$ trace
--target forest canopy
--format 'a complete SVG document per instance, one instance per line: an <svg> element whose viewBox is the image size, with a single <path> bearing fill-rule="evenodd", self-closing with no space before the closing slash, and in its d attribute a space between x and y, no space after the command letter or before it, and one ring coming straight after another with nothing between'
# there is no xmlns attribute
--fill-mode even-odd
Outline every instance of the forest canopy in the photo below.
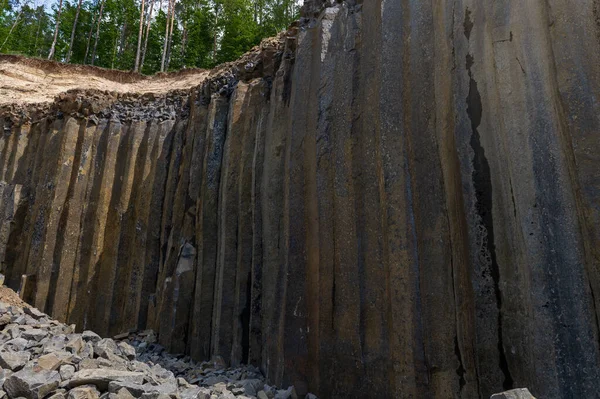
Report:
<svg viewBox="0 0 600 399"><path fill-rule="evenodd" d="M115 69L140 71L145 74L191 67L210 68L218 64L236 59L266 37L274 36L289 26L298 16L300 0L0 0L0 53L18 54L55 60L69 63L93 65Z"/></svg>

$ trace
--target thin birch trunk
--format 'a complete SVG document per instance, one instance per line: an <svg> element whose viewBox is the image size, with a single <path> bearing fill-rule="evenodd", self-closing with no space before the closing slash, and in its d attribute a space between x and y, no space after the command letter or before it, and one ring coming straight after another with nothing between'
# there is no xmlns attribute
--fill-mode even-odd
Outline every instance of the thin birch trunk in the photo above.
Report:
<svg viewBox="0 0 600 399"><path fill-rule="evenodd" d="M164 72L165 69L165 65L167 49L169 37L169 33L170 17L172 0L169 0L167 17L166 20L165 35L165 39L163 49L163 53L161 63L161 72Z"/></svg>
<svg viewBox="0 0 600 399"><path fill-rule="evenodd" d="M171 54L173 31L175 16L175 6L176 0L173 0L173 3L171 17L170 25L169 36L167 51L166 66L166 70L168 70L170 62Z"/></svg>
<svg viewBox="0 0 600 399"><path fill-rule="evenodd" d="M100 28L102 17L103 9L105 1L106 0L102 0L101 4L97 22L97 26L95 40L92 55L91 65L94 65L96 57L97 46L99 37Z"/></svg>
<svg viewBox="0 0 600 399"><path fill-rule="evenodd" d="M77 25L83 0L79 0L77 9L73 25L73 27L70 40L69 50L67 55L66 62L69 63L71 58L76 30Z"/></svg>
<svg viewBox="0 0 600 399"><path fill-rule="evenodd" d="M141 9L139 28L138 41L136 56L134 70L135 72L139 72L140 61L142 42L143 28L144 18L145 4L145 0L142 0Z"/></svg>
<svg viewBox="0 0 600 399"><path fill-rule="evenodd" d="M0 50L2 49L7 42L16 26L17 26L23 13L25 7L29 1L24 4L16 18L10 30L1 46L0 45Z"/></svg>
<svg viewBox="0 0 600 399"><path fill-rule="evenodd" d="M60 0L59 6L56 23L53 41L52 44L48 57L48 61L49 60L53 59L55 52L56 45L58 34L62 9L63 0Z"/></svg>
<svg viewBox="0 0 600 399"><path fill-rule="evenodd" d="M151 3L149 12L147 22L145 37L144 42L144 46L141 59L140 68L140 72L143 68L143 67L145 60L147 50L149 34L150 32L152 17L154 5L156 0L151 0Z"/></svg>
<svg viewBox="0 0 600 399"><path fill-rule="evenodd" d="M96 23L96 19L98 14L98 7L100 0L96 0L96 4L95 8L96 10L93 15L92 22L90 25L90 29L89 31L85 54L83 63L87 65L87 61L91 42L91 38L93 33L93 29Z"/></svg>

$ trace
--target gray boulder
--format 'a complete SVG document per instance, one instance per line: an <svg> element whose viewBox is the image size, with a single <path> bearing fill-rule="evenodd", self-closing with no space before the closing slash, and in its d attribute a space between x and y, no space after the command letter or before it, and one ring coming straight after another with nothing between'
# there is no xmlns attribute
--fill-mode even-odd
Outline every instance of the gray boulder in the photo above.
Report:
<svg viewBox="0 0 600 399"><path fill-rule="evenodd" d="M99 357L103 357L103 358L111 360L113 356L119 352L117 345L112 339L108 338L106 339L102 339L94 344L93 349L95 354Z"/></svg>
<svg viewBox="0 0 600 399"><path fill-rule="evenodd" d="M293 386L292 386L285 390L278 390L276 394L275 395L275 399L297 399L298 397L295 390Z"/></svg>
<svg viewBox="0 0 600 399"><path fill-rule="evenodd" d="M143 373L110 369L86 369L76 372L70 380L66 382L65 387L72 388L79 386L92 384L97 386L103 392L108 390L109 383L112 381L128 382L134 384L142 384L144 381L144 375Z"/></svg>
<svg viewBox="0 0 600 399"><path fill-rule="evenodd" d="M120 351L127 359L131 360L135 359L136 355L136 351L135 350L132 346L127 343L123 342L119 342L118 347Z"/></svg>
<svg viewBox="0 0 600 399"><path fill-rule="evenodd" d="M99 342L102 338L97 334L91 331L87 330L81 334L82 339L87 342L95 343Z"/></svg>
<svg viewBox="0 0 600 399"><path fill-rule="evenodd" d="M153 385L148 383L144 384L138 384L125 381L111 381L108 386L108 391L111 393L118 393L123 388L127 389L130 393L136 397L140 397L144 395L157 396L160 394L176 396L178 392L178 387L176 382L166 383L158 385Z"/></svg>
<svg viewBox="0 0 600 399"><path fill-rule="evenodd" d="M66 380L70 380L73 376L75 374L76 370L74 366L69 364L68 364L61 366L59 372L63 381Z"/></svg>
<svg viewBox="0 0 600 399"><path fill-rule="evenodd" d="M10 398L14 398L23 397L29 399L41 399L56 389L60 382L60 376L58 372L54 371L45 371L47 370L35 371L32 369L25 369L11 375L4 383L4 388Z"/></svg>
<svg viewBox="0 0 600 399"><path fill-rule="evenodd" d="M109 393L109 398L112 399L135 399L135 398L126 388L122 388L116 393Z"/></svg>
<svg viewBox="0 0 600 399"><path fill-rule="evenodd" d="M32 317L37 320L38 320L43 318L47 316L36 308L25 308L23 309L26 314Z"/></svg>
<svg viewBox="0 0 600 399"><path fill-rule="evenodd" d="M18 352L0 352L0 367L14 371L18 371L24 367L30 359L30 355L28 352L20 351Z"/></svg>
<svg viewBox="0 0 600 399"><path fill-rule="evenodd" d="M3 346L3 348L12 350L13 351L22 351L26 349L28 347L29 343L26 339L20 337L16 337L6 342Z"/></svg>
<svg viewBox="0 0 600 399"><path fill-rule="evenodd" d="M262 389L264 384L262 380L256 379L248 379L244 380L241 380L235 384L243 389L244 389L244 393L247 395L252 396L256 396L258 391Z"/></svg>
<svg viewBox="0 0 600 399"><path fill-rule="evenodd" d="M49 397L46 399L64 399L66 398L64 390L57 390Z"/></svg>
<svg viewBox="0 0 600 399"><path fill-rule="evenodd" d="M521 389L516 389L492 395L490 399L535 399L535 398L526 387Z"/></svg>
<svg viewBox="0 0 600 399"><path fill-rule="evenodd" d="M0 389L4 384L5 380L13 374L14 373L10 370L2 368L1 370L0 368Z"/></svg>
<svg viewBox="0 0 600 399"><path fill-rule="evenodd" d="M40 341L48 335L48 332L41 329L35 328L30 328L25 330L21 333L21 337L28 340L31 340L39 342Z"/></svg>
<svg viewBox="0 0 600 399"><path fill-rule="evenodd" d="M73 389L68 392L67 399L97 399L100 397L100 393L97 388L93 385L87 385L83 386L80 386Z"/></svg>

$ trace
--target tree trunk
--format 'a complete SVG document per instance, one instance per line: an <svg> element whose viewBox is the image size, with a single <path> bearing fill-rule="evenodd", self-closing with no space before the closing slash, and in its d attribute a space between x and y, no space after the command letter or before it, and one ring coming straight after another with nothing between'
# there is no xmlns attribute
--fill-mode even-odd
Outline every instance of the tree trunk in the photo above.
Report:
<svg viewBox="0 0 600 399"><path fill-rule="evenodd" d="M35 56L37 53L38 46L37 46L41 29L41 25L43 20L44 13L43 10L43 6L40 10L38 20L38 27L34 44L34 48L32 54Z"/></svg>
<svg viewBox="0 0 600 399"><path fill-rule="evenodd" d="M146 30L144 42L144 46L142 54L140 66L139 70L141 71L143 68L144 63L147 50L149 34L150 32L152 18L153 8L156 0L151 0L150 8L148 16Z"/></svg>
<svg viewBox="0 0 600 399"><path fill-rule="evenodd" d="M119 37L115 38L115 43L113 49L113 54L111 64L111 69L114 69L114 65L117 52L117 48L119 43Z"/></svg>
<svg viewBox="0 0 600 399"><path fill-rule="evenodd" d="M213 63L216 63L217 45L218 28L219 12L219 8L218 4L215 4L215 25L214 30L213 51Z"/></svg>
<svg viewBox="0 0 600 399"><path fill-rule="evenodd" d="M185 60L185 54L187 42L187 34L188 36L187 27L187 22L185 22L184 25L182 37L181 49L181 53L180 53L183 64L183 67L187 67L184 60Z"/></svg>
<svg viewBox="0 0 600 399"><path fill-rule="evenodd" d="M83 0L79 0L77 9L73 25L73 27L70 40L69 50L67 55L66 62L69 63L71 58L76 30L77 25Z"/></svg>
<svg viewBox="0 0 600 399"><path fill-rule="evenodd" d="M171 53L173 30L175 15L175 6L176 0L173 0L173 4L172 8L170 26L169 33L169 37L167 50L166 65L166 70L168 70L170 62Z"/></svg>
<svg viewBox="0 0 600 399"><path fill-rule="evenodd" d="M23 14L24 9L25 5L27 5L28 2L26 2L21 9L14 22L11 28L4 41L0 47L0 51L2 49L7 42L11 35L14 29L18 24L22 14Z"/></svg>
<svg viewBox="0 0 600 399"><path fill-rule="evenodd" d="M93 49L92 56L91 65L94 65L96 56L97 47L99 36L101 22L104 4L105 0L101 0L101 4L97 22L97 27L94 46Z"/></svg>
<svg viewBox="0 0 600 399"><path fill-rule="evenodd" d="M121 34L119 42L118 51L119 58L124 54L126 45L127 22L125 21L123 24L121 31Z"/></svg>
<svg viewBox="0 0 600 399"><path fill-rule="evenodd" d="M84 64L87 64L87 60L88 58L91 41L91 38L93 33L93 29L96 23L96 20L98 13L97 11L100 0L96 0L96 7L95 5L96 13L95 11L92 19L92 23L90 25L90 31L89 31L85 54L84 59Z"/></svg>
<svg viewBox="0 0 600 399"><path fill-rule="evenodd" d="M143 28L144 17L145 5L145 0L142 0L141 9L139 28L138 41L136 56L134 70L135 72L139 72L140 61L141 51L142 42Z"/></svg>
<svg viewBox="0 0 600 399"><path fill-rule="evenodd" d="M55 29L54 36L50 51L48 56L48 60L49 60L53 59L55 52L56 45L58 34L60 22L60 16L61 18L63 0L60 0L58 12L57 16Z"/></svg>
<svg viewBox="0 0 600 399"><path fill-rule="evenodd" d="M169 38L169 27L170 23L171 5L173 1L174 0L169 0L168 11L166 19L165 38L163 49L163 53L161 63L161 72L164 72L165 68L165 65L167 50Z"/></svg>

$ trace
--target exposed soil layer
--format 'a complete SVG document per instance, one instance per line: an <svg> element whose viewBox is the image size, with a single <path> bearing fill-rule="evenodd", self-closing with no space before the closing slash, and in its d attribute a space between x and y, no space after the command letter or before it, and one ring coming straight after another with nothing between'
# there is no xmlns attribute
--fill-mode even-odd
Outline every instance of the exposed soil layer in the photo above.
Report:
<svg viewBox="0 0 600 399"><path fill-rule="evenodd" d="M201 83L209 75L210 71L193 69L172 73L167 73L150 76L146 76L134 73L104 69L96 67L70 64L62 64L58 62L7 55L0 55L0 104L13 103L35 103L52 102L60 94L75 89L108 91L118 93L133 93L142 94L146 93L163 94L171 90L188 89Z"/></svg>

